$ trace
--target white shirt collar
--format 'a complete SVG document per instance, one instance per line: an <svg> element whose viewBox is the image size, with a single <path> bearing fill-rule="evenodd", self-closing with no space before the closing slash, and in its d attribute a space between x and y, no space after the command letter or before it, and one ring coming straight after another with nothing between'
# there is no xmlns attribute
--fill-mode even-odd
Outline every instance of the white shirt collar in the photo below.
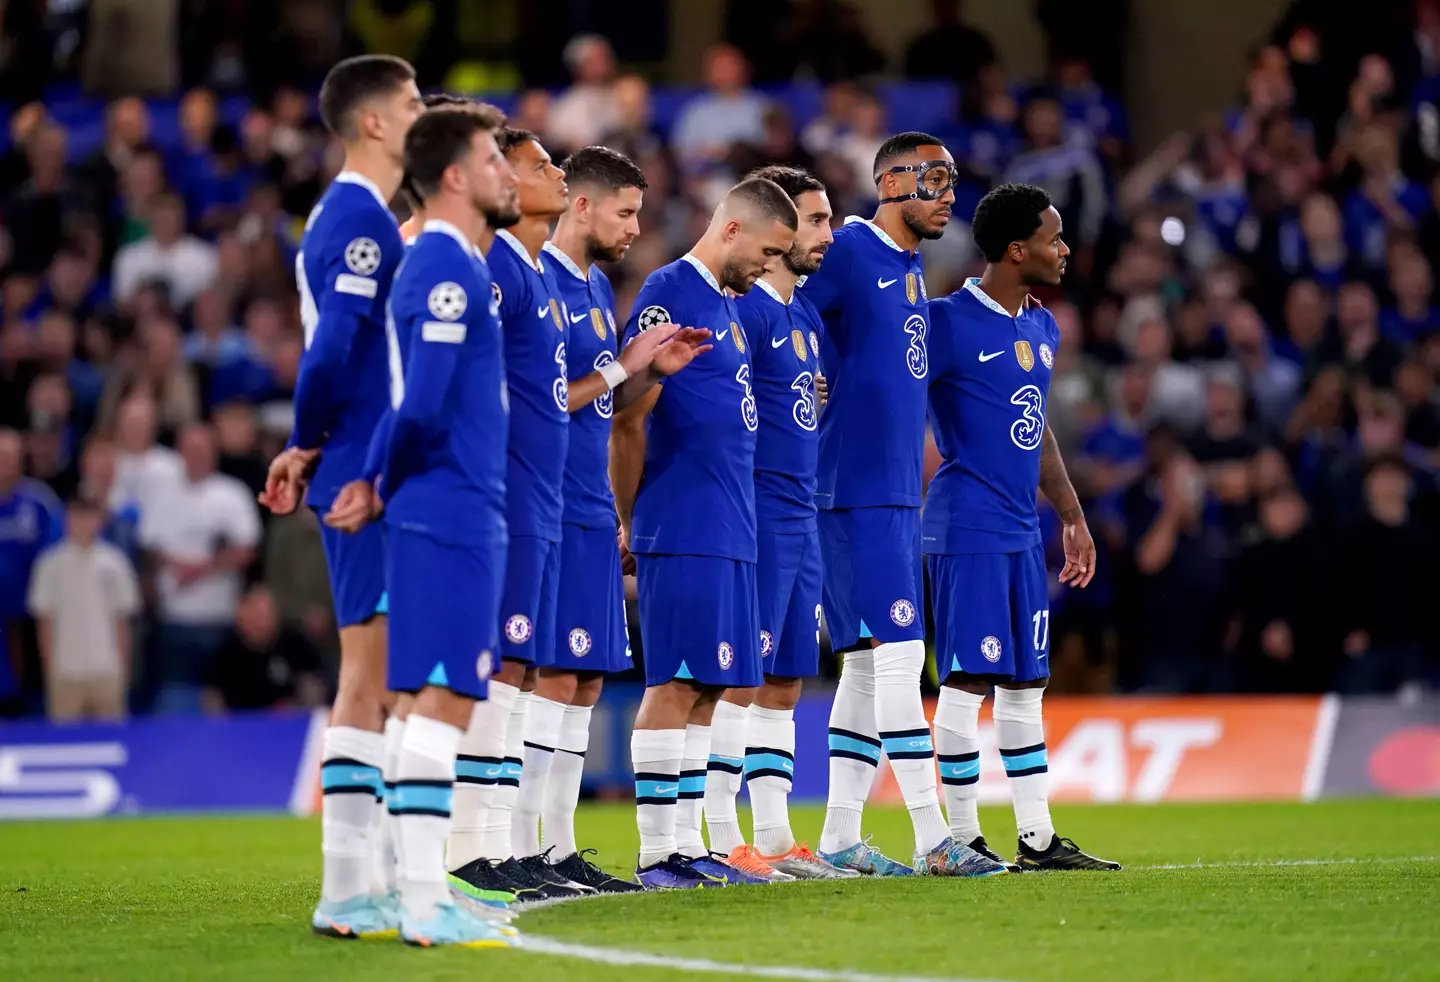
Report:
<svg viewBox="0 0 1440 982"><path fill-rule="evenodd" d="M369 191L382 208L388 209L388 203L377 185L368 178L354 171L342 171L333 179L337 182L356 185Z"/></svg>
<svg viewBox="0 0 1440 982"><path fill-rule="evenodd" d="M459 228L446 221L438 219L427 219L422 228L422 233L429 232L436 232L447 235L453 239L465 250L467 254L476 257L480 256L478 248L470 242Z"/></svg>
<svg viewBox="0 0 1440 982"><path fill-rule="evenodd" d="M691 253L687 253L681 258L693 267L716 292L723 294L724 292L707 266Z"/></svg>
<svg viewBox="0 0 1440 982"><path fill-rule="evenodd" d="M497 232L497 237L511 247L525 263L538 272L544 272L538 261L532 258L523 244L510 232L502 229Z"/></svg>
<svg viewBox="0 0 1440 982"><path fill-rule="evenodd" d="M784 305L789 306L790 300L783 299L776 288L762 279L757 279L755 285L763 290L770 296L778 302ZM794 295L792 291L792 300Z"/></svg>
<svg viewBox="0 0 1440 982"><path fill-rule="evenodd" d="M543 251L551 255L553 259L574 276L584 282L588 282L588 277L571 258L568 254L548 240L542 247Z"/></svg>
<svg viewBox="0 0 1440 982"><path fill-rule="evenodd" d="M963 288L987 307L993 311L1013 320L1019 314L1012 314L982 290L979 277L969 277L965 282ZM1022 304L1022 312L1024 307Z"/></svg>
<svg viewBox="0 0 1440 982"><path fill-rule="evenodd" d="M884 231L872 221L861 217L852 215L847 217L844 221L844 225L849 225L853 223L859 223L869 228L872 233L884 243L897 252L906 252Z"/></svg>

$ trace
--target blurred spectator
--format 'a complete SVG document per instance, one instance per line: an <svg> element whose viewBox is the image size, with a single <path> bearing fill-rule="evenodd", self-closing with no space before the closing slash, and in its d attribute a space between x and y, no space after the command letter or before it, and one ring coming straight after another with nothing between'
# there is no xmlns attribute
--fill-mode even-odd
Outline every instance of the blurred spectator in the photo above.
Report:
<svg viewBox="0 0 1440 982"><path fill-rule="evenodd" d="M583 34L572 38L566 45L563 57L574 83L550 107L548 136L557 144L557 157L598 142L601 137L617 128L620 120L614 89L616 64L613 50L608 40L597 34Z"/></svg>
<svg viewBox="0 0 1440 982"><path fill-rule="evenodd" d="M1333 581L1339 570L1335 558L1311 522L1305 499L1292 487L1278 487L1261 498L1257 538L1239 551L1231 578L1235 623L1237 686L1243 691L1266 692L1322 691L1327 687L1332 669L1333 632L1328 612L1333 609Z"/></svg>
<svg viewBox="0 0 1440 982"><path fill-rule="evenodd" d="M126 693L131 665L131 620L139 613L141 600L137 574L121 550L100 538L106 507L101 500L77 497L70 500L66 514L66 537L41 555L31 578L28 606L36 620L38 644L45 685L47 715L53 723L92 720L118 721L126 715Z"/></svg>
<svg viewBox="0 0 1440 982"><path fill-rule="evenodd" d="M1440 448L1440 405L1437 405L1435 375L1422 363L1412 360L1402 364L1396 372L1396 392L1406 412L1405 437L1407 441L1432 453Z"/></svg>
<svg viewBox="0 0 1440 982"><path fill-rule="evenodd" d="M215 655L233 623L246 572L255 558L261 532L257 507L249 489L235 479L216 472L217 452L213 430L205 424L191 424L182 430L176 443L185 468L182 480L167 487L157 506L142 512L141 543L150 555L156 590L156 638L152 649L153 667L147 667L147 697L157 697L161 711L183 711L194 708L198 688L210 674Z"/></svg>
<svg viewBox="0 0 1440 982"><path fill-rule="evenodd" d="M1337 682L1338 690L1349 695L1391 691L1420 679L1422 650L1430 620L1426 612L1436 571L1429 534L1411 517L1409 499L1414 489L1409 466L1395 458L1383 457L1372 463L1364 479L1365 517L1346 535L1340 566L1342 573L1339 614L1344 635L1344 657Z"/></svg>
<svg viewBox="0 0 1440 982"><path fill-rule="evenodd" d="M177 307L185 307L216 278L217 260L215 248L197 237L185 234L185 210L179 196L166 193L156 199L149 212L150 228L147 237L123 247L116 254L114 268L114 289L116 300L123 304L131 301L142 283L160 280L168 289L171 302Z"/></svg>
<svg viewBox="0 0 1440 982"><path fill-rule="evenodd" d="M890 134L883 105L873 93L859 89L849 119L849 125L828 150L850 165L856 188L874 189L875 185L874 166L875 155L884 141Z"/></svg>
<svg viewBox="0 0 1440 982"><path fill-rule="evenodd" d="M1327 339L1320 347L1319 356L1321 361L1343 364L1360 373L1374 386L1388 387L1403 356L1399 346L1381 333L1379 325L1379 310L1373 290L1364 281L1353 281L1345 284L1339 291L1337 303L1337 334Z"/></svg>
<svg viewBox="0 0 1440 982"><path fill-rule="evenodd" d="M650 86L638 75L625 75L616 79L611 87L614 110L614 118L611 128L603 132L600 142L638 161L661 151L661 145L652 128Z"/></svg>
<svg viewBox="0 0 1440 982"><path fill-rule="evenodd" d="M257 496L264 488L269 460L260 453L255 409L248 402L227 402L216 407L212 415L219 455L218 469L222 473L238 480Z"/></svg>
<svg viewBox="0 0 1440 982"><path fill-rule="evenodd" d="M1182 432L1189 432L1199 426L1203 418L1205 383L1203 373L1194 365L1172 361L1170 333L1165 323L1157 318L1148 318L1138 323L1128 352L1139 368L1148 374L1149 399L1146 404L1152 421L1166 421Z"/></svg>
<svg viewBox="0 0 1440 982"><path fill-rule="evenodd" d="M1204 402L1204 420L1201 430L1190 442L1191 451L1197 462L1207 464L1214 462L1247 459L1256 451L1258 442L1247 420L1245 395L1238 372L1233 365L1217 365L1209 372L1206 384Z"/></svg>
<svg viewBox="0 0 1440 982"><path fill-rule="evenodd" d="M1388 237L1394 233L1412 230L1429 209L1429 198L1424 187L1412 182L1399 169L1397 137L1388 125L1377 124L1369 127L1360 135L1355 157L1361 171L1360 186L1346 197L1344 205L1348 246L1361 262L1372 270L1384 268Z"/></svg>
<svg viewBox="0 0 1440 982"><path fill-rule="evenodd" d="M45 269L61 246L68 218L82 206L81 186L77 187L65 170L68 142L66 131L57 125L45 123L39 126L27 143L25 156L27 177L4 207L4 220L10 235L12 255L11 266L15 273L37 274Z"/></svg>
<svg viewBox="0 0 1440 982"><path fill-rule="evenodd" d="M685 167L693 169L722 158L731 145L737 143L760 143L764 137L764 99L747 88L751 70L739 50L728 44L717 44L708 49L705 58L705 76L709 92L691 99L678 117L672 135L673 146Z"/></svg>
<svg viewBox="0 0 1440 982"><path fill-rule="evenodd" d="M26 596L34 565L41 552L61 537L64 518L59 500L46 485L24 475L25 446L22 436L14 430L0 429L0 629L7 646L0 649L0 701L10 701L20 690L25 649L31 633L26 623L27 611Z"/></svg>
<svg viewBox="0 0 1440 982"><path fill-rule="evenodd" d="M1293 363L1275 356L1267 329L1257 310L1250 304L1239 303L1232 307L1225 323L1226 342L1245 379L1245 386L1254 402L1257 420L1265 427L1278 431L1287 422L1297 400L1301 379L1300 371Z"/></svg>
<svg viewBox="0 0 1440 982"><path fill-rule="evenodd" d="M232 322L230 297L220 285L212 285L197 296L192 308L193 331L185 338L183 349L184 357L189 362L213 368L248 357L250 349L244 333Z"/></svg>
<svg viewBox="0 0 1440 982"><path fill-rule="evenodd" d="M1285 295L1283 312L1285 331L1285 339L1277 344L1277 352L1290 359L1309 372L1313 372L1320 344L1324 338L1333 309L1333 301L1314 281L1301 279L1292 283Z"/></svg>
<svg viewBox="0 0 1440 982"><path fill-rule="evenodd" d="M1088 147L1066 146L1063 142L1063 114L1060 104L1050 96L1042 95L1033 99L1025 110L1023 123L1025 146L1006 169L1003 181L1039 185L1048 191L1064 222L1066 239L1081 247L1092 247L1098 239L1108 207L1108 199L1103 170L1094 151Z"/></svg>
<svg viewBox="0 0 1440 982"><path fill-rule="evenodd" d="M151 116L145 101L131 96L120 98L111 103L106 112L104 140L100 148L87 158L78 168L79 184L86 193L95 213L103 215L107 213L106 206L116 198L121 175L128 169L136 153L149 142L151 131Z"/></svg>
<svg viewBox="0 0 1440 982"><path fill-rule="evenodd" d="M284 625L301 632L313 643L329 651L335 651L337 647L328 576L318 520L311 509L301 508L291 515L272 518L267 529L264 560L264 581L276 599Z"/></svg>
<svg viewBox="0 0 1440 982"><path fill-rule="evenodd" d="M119 455L116 446L111 442L93 435L86 443L80 455L79 480L76 497L99 503L103 510L103 518L99 534L100 538L120 550L134 567L138 568L140 559L139 530L140 507L134 503L114 504L115 479Z"/></svg>
<svg viewBox="0 0 1440 982"><path fill-rule="evenodd" d="M280 618L275 598L265 586L257 584L249 589L239 603L234 628L219 649L206 680L201 704L208 713L269 709L285 706L315 707L322 704L327 692L321 674L321 663L314 646L302 635L284 626Z"/></svg>
<svg viewBox="0 0 1440 982"><path fill-rule="evenodd" d="M136 350L130 355L129 364L113 372L100 403L100 420L102 428L108 426L121 402L137 393L148 395L155 403L159 428L173 433L182 425L200 418L200 393L194 371L184 360L181 347L182 341L178 323L171 315L166 314L144 318L138 326Z"/></svg>
<svg viewBox="0 0 1440 982"><path fill-rule="evenodd" d="M964 23L962 19L962 5L960 0L931 0L932 24L906 44L904 59L904 72L910 78L944 78L954 81L961 89L974 83L981 72L996 62L997 56L993 42L981 31Z"/></svg>
<svg viewBox="0 0 1440 982"><path fill-rule="evenodd" d="M1381 318L1382 334L1401 344L1414 342L1432 333L1440 333L1440 307L1434 303L1433 272L1429 263L1422 254L1406 250L1390 266L1389 285L1395 304L1383 312Z"/></svg>
<svg viewBox="0 0 1440 982"><path fill-rule="evenodd" d="M1171 458L1159 474L1154 491L1145 482L1131 486L1122 507L1140 579L1142 628L1147 645L1144 691L1175 693L1225 692L1230 686L1230 667L1220 653L1224 627L1224 602L1231 546L1222 529L1206 519L1207 498L1205 476L1194 461L1182 454Z"/></svg>
<svg viewBox="0 0 1440 982"><path fill-rule="evenodd" d="M170 488L182 480L183 466L178 454L173 450L157 443L156 405L150 394L141 392L130 395L119 405L113 429L117 452L109 501L114 509L134 508L140 516L157 507Z"/></svg>
<svg viewBox="0 0 1440 982"><path fill-rule="evenodd" d="M87 91L109 95L163 95L173 91L179 79L179 55L178 48L179 0L89 0L89 40L84 57L83 79Z"/></svg>

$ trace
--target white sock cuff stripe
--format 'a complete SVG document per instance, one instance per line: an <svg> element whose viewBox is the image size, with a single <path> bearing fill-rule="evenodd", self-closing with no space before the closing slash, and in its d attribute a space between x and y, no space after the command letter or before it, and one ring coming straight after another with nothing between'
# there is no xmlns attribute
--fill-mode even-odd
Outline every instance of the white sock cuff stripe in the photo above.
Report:
<svg viewBox="0 0 1440 982"><path fill-rule="evenodd" d="M709 756L711 740L711 725L687 724L684 734L683 749L682 755L685 760L692 760L707 761Z"/></svg>
<svg viewBox="0 0 1440 982"><path fill-rule="evenodd" d="M534 743L552 749L556 748L560 742L565 712L567 708L564 704L542 697L535 697L530 701L525 720L524 736L527 743Z"/></svg>
<svg viewBox="0 0 1440 982"><path fill-rule="evenodd" d="M980 711L985 696L953 688L941 687L934 716L934 724L937 730L943 729L958 736L974 739L978 737L978 724Z"/></svg>
<svg viewBox="0 0 1440 982"><path fill-rule="evenodd" d="M721 700L716 704L712 724L735 723L742 724L749 714L750 707L738 705Z"/></svg>
<svg viewBox="0 0 1440 982"><path fill-rule="evenodd" d="M462 731L449 724L412 713L407 720L401 745L403 753L412 753L446 765L453 774Z"/></svg>
<svg viewBox="0 0 1440 982"><path fill-rule="evenodd" d="M337 758L344 758L378 768L383 767L386 753L384 734L352 727L332 727L325 729L322 739L322 761Z"/></svg>
<svg viewBox="0 0 1440 982"><path fill-rule="evenodd" d="M1024 689L1008 689L996 687L993 714L993 720L1036 725L1042 724L1042 701L1044 690L1040 688Z"/></svg>
<svg viewBox="0 0 1440 982"><path fill-rule="evenodd" d="M685 741L685 731L676 729L664 730L637 730L632 731L631 748L632 761L637 764L642 763L680 761L683 756Z"/></svg>
<svg viewBox="0 0 1440 982"><path fill-rule="evenodd" d="M509 712L513 710L521 693L517 687L491 680L488 684L488 696L484 703L477 703L476 707L477 711L487 704L495 712L502 711Z"/></svg>

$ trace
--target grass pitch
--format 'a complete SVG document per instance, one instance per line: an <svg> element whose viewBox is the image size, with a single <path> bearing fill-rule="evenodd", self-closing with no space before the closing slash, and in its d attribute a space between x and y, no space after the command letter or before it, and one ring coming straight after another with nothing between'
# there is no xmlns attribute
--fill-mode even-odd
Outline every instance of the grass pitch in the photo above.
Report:
<svg viewBox="0 0 1440 982"><path fill-rule="evenodd" d="M307 924L319 884L318 821L277 818L114 819L103 822L0 825L0 979L13 980L284 982L323 979L344 982L409 982L517 978L528 982L769 976L850 982L902 976L1016 982L1167 980L1440 980L1440 801L1345 801L1306 805L1140 806L1058 807L1057 824L1090 852L1126 863L1123 873L1026 874L975 881L926 879L813 883L581 900L525 914L517 924L537 945L529 951L409 950L397 942L351 943L313 938ZM618 871L634 864L635 835L629 806L594 806L578 816L582 841L599 849L601 863ZM890 856L909 856L909 825L905 812L870 810L865 825ZM596 961L606 952L704 960L730 967L703 975L680 963L614 965ZM1009 809L987 809L982 816L989 840L1004 852L1015 840ZM802 835L817 835L821 809L798 808L793 818ZM559 955L538 939L577 946Z"/></svg>

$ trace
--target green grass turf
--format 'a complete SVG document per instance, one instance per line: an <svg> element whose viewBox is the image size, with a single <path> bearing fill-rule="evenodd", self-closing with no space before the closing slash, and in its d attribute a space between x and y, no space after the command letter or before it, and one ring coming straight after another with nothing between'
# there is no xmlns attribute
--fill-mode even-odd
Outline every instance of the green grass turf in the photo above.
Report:
<svg viewBox="0 0 1440 982"><path fill-rule="evenodd" d="M1060 828L1087 849L1130 866L1122 873L1019 875L977 881L927 879L798 884L578 901L523 915L518 925L528 934L574 943L734 963L1023 982L1294 979L1440 979L1440 861L1362 862L1440 855L1440 801L1343 801L1308 805L1057 807ZM307 925L318 885L318 822L279 818L168 818L0 826L0 978L8 980L334 980L345 982L497 979L654 982L683 975L672 968L617 967L532 951L414 951L395 942L349 943L313 938ZM633 862L635 838L630 807L598 806L581 810L580 835L617 872ZM909 824L904 812L871 810L865 824L891 856L909 856ZM1007 809L988 809L982 817L991 842L1004 848L1014 841L1013 819ZM807 835L819 832L820 809L796 808L795 825ZM1182 869L1137 868L1198 862L1265 865ZM1333 865L1268 865L1278 860L1363 860Z"/></svg>

